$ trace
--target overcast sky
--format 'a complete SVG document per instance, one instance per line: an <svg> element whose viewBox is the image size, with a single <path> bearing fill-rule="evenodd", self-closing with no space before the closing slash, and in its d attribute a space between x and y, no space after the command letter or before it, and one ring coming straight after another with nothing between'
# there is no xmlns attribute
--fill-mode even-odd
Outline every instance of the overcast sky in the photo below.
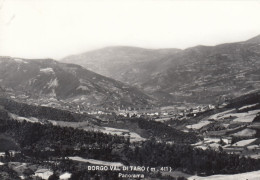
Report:
<svg viewBox="0 0 260 180"><path fill-rule="evenodd" d="M48 57L58 59L62 58L68 55L75 54L107 46L125 45L130 46L135 46L147 48L185 48L198 45L214 45L227 42L243 41L252 37L260 34L260 0L243 0L238 1L210 0L206 1L190 0L183 1L171 0L76 0L41 0L0 0L0 55L29 58L44 58Z"/></svg>

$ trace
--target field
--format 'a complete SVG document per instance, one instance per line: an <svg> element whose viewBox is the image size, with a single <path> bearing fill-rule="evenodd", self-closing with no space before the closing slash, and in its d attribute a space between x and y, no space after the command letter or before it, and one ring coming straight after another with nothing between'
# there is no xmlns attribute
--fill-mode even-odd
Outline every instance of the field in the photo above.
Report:
<svg viewBox="0 0 260 180"><path fill-rule="evenodd" d="M233 123L234 122L252 122L253 120L260 111L260 110L254 110L246 112L240 113L236 113L234 109L233 109L219 113L213 115L208 118L210 119L217 120L228 119L226 118L234 117Z"/></svg>
<svg viewBox="0 0 260 180"><path fill-rule="evenodd" d="M255 142L257 138L253 138L255 139L251 139L243 140L239 141L234 144L236 146L246 146L254 142L254 140Z"/></svg>
<svg viewBox="0 0 260 180"><path fill-rule="evenodd" d="M207 125L211 123L210 121L201 121L196 124L189 125L185 126L188 128L197 129L203 128L202 127Z"/></svg>
<svg viewBox="0 0 260 180"><path fill-rule="evenodd" d="M243 173L231 175L215 175L203 177L197 176L192 176L187 179L190 180L259 180L260 175L260 171L255 171L251 172Z"/></svg>
<svg viewBox="0 0 260 180"><path fill-rule="evenodd" d="M29 118L25 117L23 117L19 116L15 114L9 113L9 116L13 119L19 121L27 121L32 123L36 123L40 121L36 118L32 117Z"/></svg>
<svg viewBox="0 0 260 180"><path fill-rule="evenodd" d="M76 161L84 162L93 164L97 165L110 166L124 166L122 163L118 162L111 162L98 160L92 159L85 159L77 156L75 157L67 157L70 159Z"/></svg>
<svg viewBox="0 0 260 180"><path fill-rule="evenodd" d="M244 129L238 132L233 134L234 136L243 137L251 137L255 135L256 134L256 130L251 129L247 128L245 129Z"/></svg>
<svg viewBox="0 0 260 180"><path fill-rule="evenodd" d="M103 132L103 133L115 135L122 136L129 136L130 138L130 142L142 141L146 139L144 138L143 138L138 134L134 132L130 132L129 130L125 129L121 129L108 127L104 127L104 130L102 127L99 131Z"/></svg>

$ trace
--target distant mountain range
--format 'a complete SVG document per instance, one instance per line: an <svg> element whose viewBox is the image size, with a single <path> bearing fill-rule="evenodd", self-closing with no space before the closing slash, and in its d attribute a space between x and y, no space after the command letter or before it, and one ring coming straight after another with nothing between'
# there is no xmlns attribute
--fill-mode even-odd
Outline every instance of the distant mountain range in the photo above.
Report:
<svg viewBox="0 0 260 180"><path fill-rule="evenodd" d="M153 62L157 62L165 58L169 57L182 50L176 49L160 49L156 50L124 46L116 46L114 47L108 47L88 52L79 55L75 55L69 56L63 59L62 58L62 62L68 63L72 63L81 65L86 68L93 71L105 76L124 82L126 79L127 73L132 74L129 76L134 76L139 73L135 70L138 70L138 66L149 63Z"/></svg>
<svg viewBox="0 0 260 180"><path fill-rule="evenodd" d="M50 59L42 59L32 60L8 57L0 57L0 85L2 89L7 89L17 95L20 93L25 94L27 98L37 99L43 97L46 99L51 98L76 102L83 105L109 107L141 107L152 104L153 100L148 96L136 88L130 86L95 73L84 68L78 65L61 63Z"/></svg>
<svg viewBox="0 0 260 180"><path fill-rule="evenodd" d="M207 103L220 101L225 99L239 96L260 89L260 35L244 42L230 43L213 46L197 46L183 50L175 49L165 49L155 50L130 47L109 47L81 54L66 57L61 61L79 64L98 73L137 87L143 90L149 94L161 100L164 104L176 102L188 102Z"/></svg>

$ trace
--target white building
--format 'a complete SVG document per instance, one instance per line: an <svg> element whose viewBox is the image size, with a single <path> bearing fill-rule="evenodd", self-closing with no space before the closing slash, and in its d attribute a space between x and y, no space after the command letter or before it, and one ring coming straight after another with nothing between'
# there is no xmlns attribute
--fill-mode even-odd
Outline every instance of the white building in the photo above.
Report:
<svg viewBox="0 0 260 180"><path fill-rule="evenodd" d="M51 170L47 169L39 169L35 172L35 176L42 177L40 178L47 180L52 174L53 176L53 172Z"/></svg>
<svg viewBox="0 0 260 180"><path fill-rule="evenodd" d="M63 180L67 180L71 178L71 173L66 172L58 177L60 178L58 179Z"/></svg>

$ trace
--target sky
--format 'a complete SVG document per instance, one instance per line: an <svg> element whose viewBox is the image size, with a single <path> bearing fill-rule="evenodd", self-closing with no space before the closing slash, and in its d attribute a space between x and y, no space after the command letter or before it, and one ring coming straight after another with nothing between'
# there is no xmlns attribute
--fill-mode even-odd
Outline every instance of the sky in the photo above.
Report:
<svg viewBox="0 0 260 180"><path fill-rule="evenodd" d="M9 56L25 58L49 58L60 59L69 55L76 54L108 46L134 46L146 48L178 48L183 49L198 45L215 45L228 42L236 42L246 40L260 34L260 0L181 0L82 0L0 0L0 56Z"/></svg>

